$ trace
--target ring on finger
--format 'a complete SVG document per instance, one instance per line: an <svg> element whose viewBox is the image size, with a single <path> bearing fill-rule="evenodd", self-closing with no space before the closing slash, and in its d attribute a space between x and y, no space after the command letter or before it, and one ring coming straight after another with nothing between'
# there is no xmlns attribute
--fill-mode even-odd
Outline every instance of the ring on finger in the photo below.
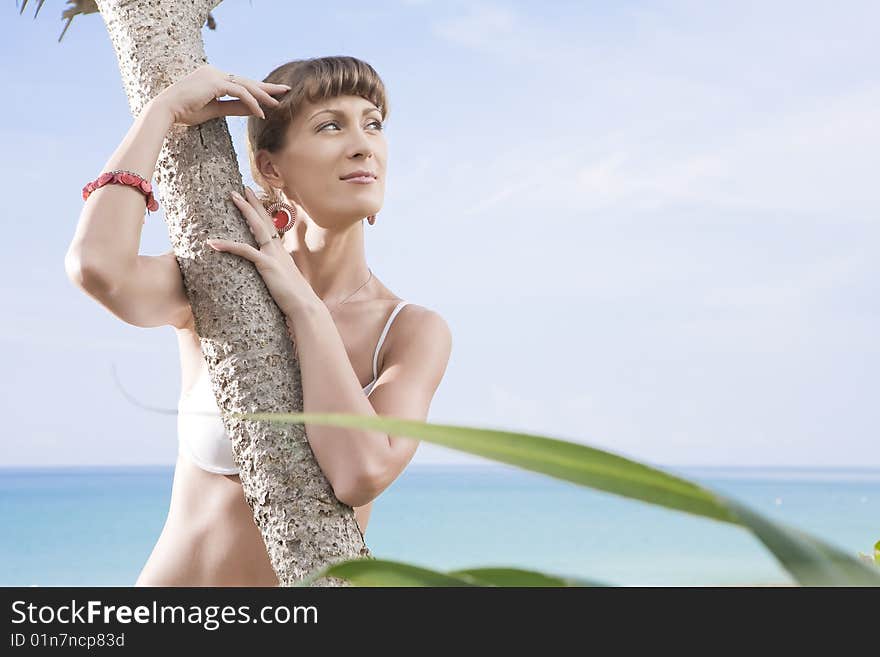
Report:
<svg viewBox="0 0 880 657"><path fill-rule="evenodd" d="M261 248L267 244L273 239L279 238L280 240L280 236L278 232L276 231L270 238L261 243L258 243L258 248Z"/></svg>

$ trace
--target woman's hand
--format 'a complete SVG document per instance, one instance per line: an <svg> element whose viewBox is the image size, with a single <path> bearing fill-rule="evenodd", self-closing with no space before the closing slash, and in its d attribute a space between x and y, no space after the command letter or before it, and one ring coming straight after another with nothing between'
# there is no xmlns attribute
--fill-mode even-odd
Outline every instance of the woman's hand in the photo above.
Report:
<svg viewBox="0 0 880 657"><path fill-rule="evenodd" d="M289 85L261 82L235 75L230 79L229 75L206 63L169 86L157 95L154 100L163 104L171 114L174 123L190 126L197 125L211 119L227 116L247 116L252 114L265 118L260 102L270 108L276 107L280 102L269 94L280 95L290 90ZM236 96L238 100L219 100L223 95Z"/></svg>
<svg viewBox="0 0 880 657"><path fill-rule="evenodd" d="M249 187L245 187L245 198L232 191L232 198L243 214L257 243L264 245L258 249L244 243L215 238L207 240L207 244L216 250L227 252L244 257L253 262L278 306L287 317L292 317L305 307L322 303L296 265L291 255L284 249L280 238L269 239L279 232L262 203ZM296 206L298 221L304 212L300 206Z"/></svg>

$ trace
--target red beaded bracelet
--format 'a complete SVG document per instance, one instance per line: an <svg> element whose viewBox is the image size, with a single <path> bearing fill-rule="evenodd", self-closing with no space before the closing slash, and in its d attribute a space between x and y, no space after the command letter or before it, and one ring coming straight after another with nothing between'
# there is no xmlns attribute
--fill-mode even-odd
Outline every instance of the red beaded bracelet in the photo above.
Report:
<svg viewBox="0 0 880 657"><path fill-rule="evenodd" d="M133 172L125 170L115 170L108 172L102 173L97 179L84 186L82 190L82 198L85 201L93 191L107 184L124 184L134 187L143 193L145 197L148 211L153 211L157 210L159 206L158 201L154 198L151 183L139 175Z"/></svg>

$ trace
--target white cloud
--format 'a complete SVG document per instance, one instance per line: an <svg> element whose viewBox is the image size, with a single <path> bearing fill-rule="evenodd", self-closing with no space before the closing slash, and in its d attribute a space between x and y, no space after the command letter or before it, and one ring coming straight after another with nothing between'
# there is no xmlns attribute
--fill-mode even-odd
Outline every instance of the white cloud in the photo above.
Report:
<svg viewBox="0 0 880 657"><path fill-rule="evenodd" d="M778 280L766 280L754 285L727 287L717 287L709 290L703 299L709 308L760 309L780 313L793 308L808 307L814 302L821 300L823 295L834 292L871 275L874 257L866 252L837 255L822 261L809 263L794 275Z"/></svg>
<svg viewBox="0 0 880 657"><path fill-rule="evenodd" d="M461 6L463 12L453 17L437 20L433 27L434 34L454 44L515 61L542 64L557 64L562 60L583 61L586 50L583 45L566 40L558 40L552 30L541 29L511 7L494 4L469 2Z"/></svg>
<svg viewBox="0 0 880 657"><path fill-rule="evenodd" d="M547 149L548 137L560 134L531 122L527 131L505 129L517 137L503 141L503 148L477 144L470 154L470 170L482 172L478 194L467 194L468 180L462 179L465 213L484 213L491 208L504 212L528 204L546 211L568 210L575 213L664 211L685 205L742 212L799 213L831 222L877 220L880 190L874 179L880 161L880 85L849 65L866 61L864 42L843 39L833 28L863 31L854 21L828 16L814 23L801 15L781 50L778 31L786 11L777 6L767 21L725 15L726 9L676 5L660 10L627 12L619 18L620 40L602 39L590 21L584 21L582 39L576 41L565 22L546 29L516 8L484 4L466 6L460 15L439 22L434 32L453 43L522 64L520 80L524 98L543 99L544 109L568 137L555 155ZM512 114L503 94L495 115ZM562 61L578 61L579 66L557 66ZM820 67L825 81L810 73ZM828 79L835 67L845 74ZM479 99L491 104L491 94Z"/></svg>

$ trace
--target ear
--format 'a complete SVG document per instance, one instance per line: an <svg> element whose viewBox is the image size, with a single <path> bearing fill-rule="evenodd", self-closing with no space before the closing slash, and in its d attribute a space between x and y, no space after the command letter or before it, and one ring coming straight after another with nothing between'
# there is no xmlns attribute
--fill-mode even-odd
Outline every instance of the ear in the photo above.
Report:
<svg viewBox="0 0 880 657"><path fill-rule="evenodd" d="M283 187L284 183L273 163L269 152L264 149L261 149L256 152L255 158L258 170L260 174L270 186L277 188Z"/></svg>

